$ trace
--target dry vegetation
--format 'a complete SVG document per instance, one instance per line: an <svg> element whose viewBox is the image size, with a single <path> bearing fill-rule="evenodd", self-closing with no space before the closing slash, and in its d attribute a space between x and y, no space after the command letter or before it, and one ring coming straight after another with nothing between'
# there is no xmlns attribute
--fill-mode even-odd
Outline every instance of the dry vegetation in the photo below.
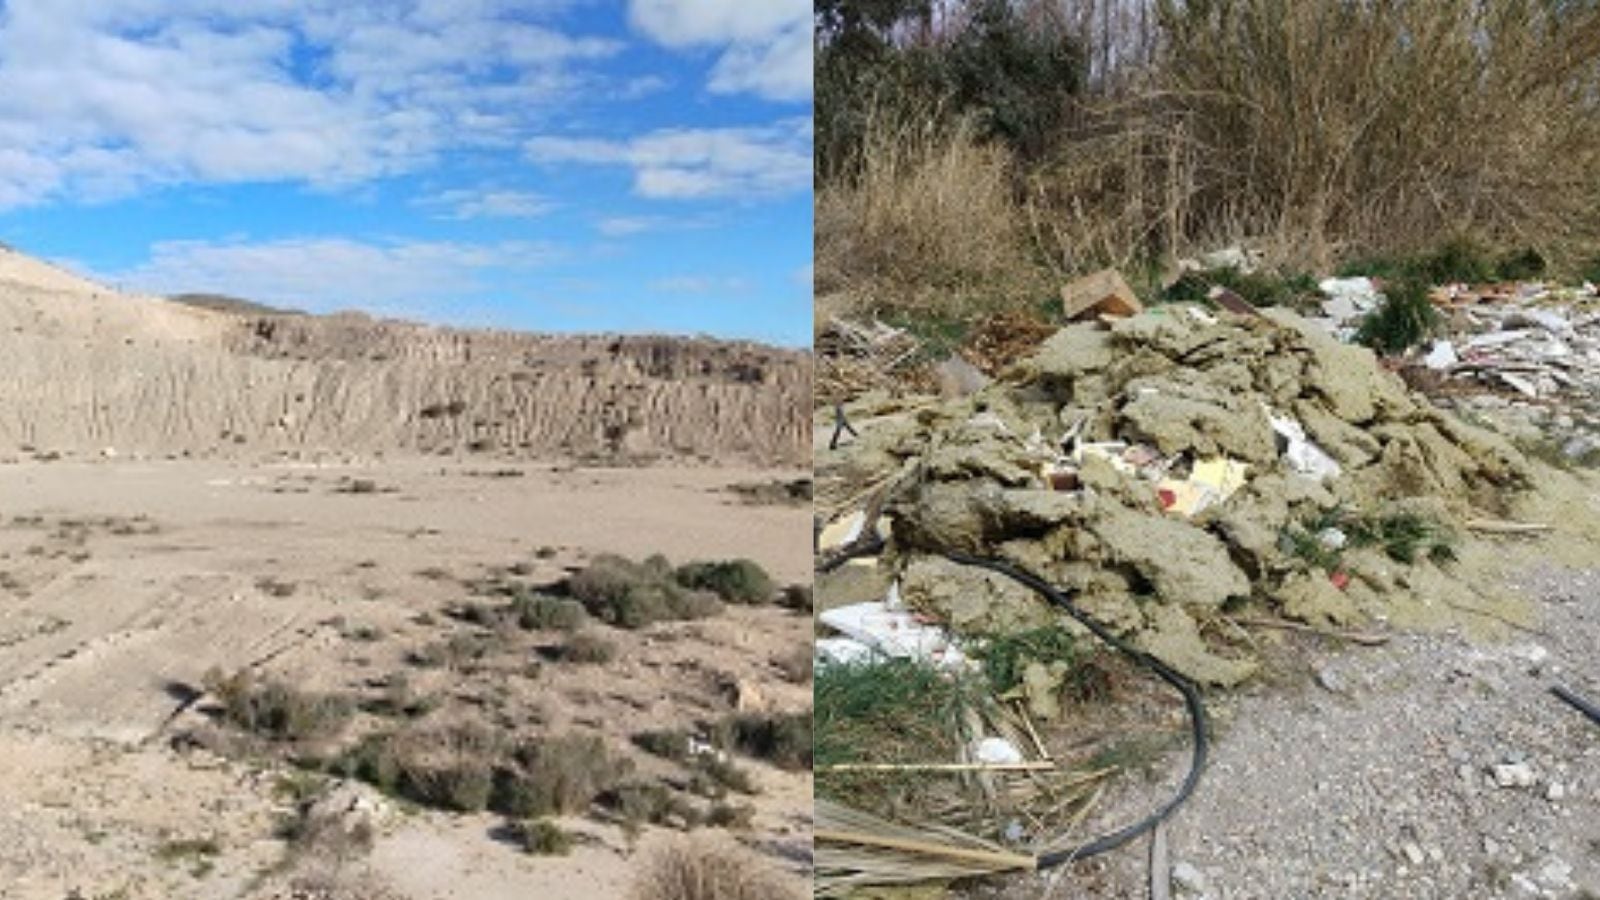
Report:
<svg viewBox="0 0 1600 900"><path fill-rule="evenodd" d="M738 713L634 737L635 749L673 764L668 776L592 731L539 729L540 710L518 703L505 681L538 682L545 665L606 667L618 659L618 636L659 623L716 616L728 605L780 604L803 610L797 586L781 590L761 566L747 559L695 562L676 567L659 554L640 562L604 553L555 583L535 583L512 574L517 567L462 585L479 598L449 606L443 616L416 617L437 636L392 655L398 664L424 675L435 668L449 672L448 680L425 692L404 668L365 681L362 690L319 691L247 670L208 673L198 698L214 724L180 735L181 746L203 746L231 756L281 758L313 783L352 777L417 807L460 813L490 812L504 817L504 839L535 855L566 855L576 839L552 819L579 816L617 824L635 838L645 828L749 830L757 809L735 798L760 794L758 782L741 760L760 760L786 770L807 770L811 764L811 714ZM348 856L371 844L371 834L325 817L308 801L279 831L296 857ZM747 896L736 891L768 883L750 879L735 856L686 851L671 856L674 866L707 866L704 898ZM346 629L346 639L379 646L387 638L382 632ZM471 695L470 706L444 701Z"/></svg>
<svg viewBox="0 0 1600 900"><path fill-rule="evenodd" d="M1245 239L1265 251L1271 265L1325 271L1343 260L1424 253L1453 238L1473 240L1493 252L1530 247L1569 273L1600 250L1594 207L1600 199L1600 10L1590 4L1457 0L1364 4L1278 0L1107 3L1103 0L966 0L962 2L828 0L819 4L817 290L855 312L959 318L1047 298L1049 285L1067 274L1112 263L1148 287L1175 258Z"/></svg>

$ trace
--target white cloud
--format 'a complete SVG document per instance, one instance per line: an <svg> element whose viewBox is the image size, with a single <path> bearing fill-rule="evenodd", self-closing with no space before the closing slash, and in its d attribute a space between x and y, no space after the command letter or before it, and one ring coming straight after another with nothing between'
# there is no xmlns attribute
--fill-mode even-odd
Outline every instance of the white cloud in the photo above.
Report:
<svg viewBox="0 0 1600 900"><path fill-rule="evenodd" d="M812 181L811 150L812 131L809 119L790 119L766 127L678 129L663 129L624 141L587 138L539 137L525 145L529 158L541 163L580 163L625 166L633 171L635 193L648 198L685 199L713 197L760 197L787 194L809 189Z"/></svg>
<svg viewBox="0 0 1600 900"><path fill-rule="evenodd" d="M418 205L438 210L445 218L460 220L487 218L535 218L558 208L558 204L542 195L534 192L487 188L446 190L418 199Z"/></svg>
<svg viewBox="0 0 1600 900"><path fill-rule="evenodd" d="M630 0L630 19L636 28L665 47L684 49L708 47L723 51L711 73L709 88L716 93L752 93L769 99L795 101L808 99L812 92L812 5L806 0Z"/></svg>
<svg viewBox="0 0 1600 900"><path fill-rule="evenodd" d="M702 295L723 294L740 294L749 292L752 288L751 282L745 278L733 276L715 276L677 275L660 278L651 282L649 286L652 291L664 293Z"/></svg>
<svg viewBox="0 0 1600 900"><path fill-rule="evenodd" d="M619 41L566 34L529 18L560 3L471 0L407 0L360 4L328 0L10 0L0 8L0 209L64 196L97 198L156 184L192 181L300 180L337 186L414 169L453 149L477 146L516 146L536 125L598 78L591 65L621 51Z"/></svg>
<svg viewBox="0 0 1600 900"><path fill-rule="evenodd" d="M475 297L488 289L490 276L510 270L533 269L559 260L565 254L560 247L540 242L513 241L485 244L427 241L364 242L338 238L303 238L254 243L242 241L171 241L154 244L148 261L124 271L99 274L102 280L130 289L160 294L213 291L263 302L324 312L338 309L361 308L394 315L416 314L420 310L447 307L452 301Z"/></svg>

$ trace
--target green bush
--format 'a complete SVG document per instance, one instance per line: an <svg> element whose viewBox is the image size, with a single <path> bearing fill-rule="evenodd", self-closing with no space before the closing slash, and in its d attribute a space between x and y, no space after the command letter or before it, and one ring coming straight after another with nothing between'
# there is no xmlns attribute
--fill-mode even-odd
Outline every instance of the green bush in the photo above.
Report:
<svg viewBox="0 0 1600 900"><path fill-rule="evenodd" d="M223 719L239 729L274 741L291 742L307 741L330 736L343 729L355 712L355 703L349 698L336 695L302 691L278 680L259 681L250 671L242 670L231 676L224 676L214 669L205 678L205 687L220 701Z"/></svg>
<svg viewBox="0 0 1600 900"><path fill-rule="evenodd" d="M572 636L560 650L560 658L564 661L580 664L607 664L614 660L617 654L617 648L615 643L592 633L582 632Z"/></svg>
<svg viewBox="0 0 1600 900"><path fill-rule="evenodd" d="M1437 327L1439 316L1428 296L1428 287L1425 282L1415 279L1407 279L1385 285L1384 299L1378 308L1363 319L1357 331L1356 341L1383 354L1398 354L1419 343Z"/></svg>
<svg viewBox="0 0 1600 900"><path fill-rule="evenodd" d="M387 792L428 807L467 812L482 810L488 805L494 785L495 766L502 753L502 744L492 732L477 726L460 725L443 728L418 728L369 736L339 761L338 768Z"/></svg>
<svg viewBox="0 0 1600 900"><path fill-rule="evenodd" d="M729 747L754 758L761 759L785 769L802 770L811 768L813 759L813 718L810 710L806 712L774 715L735 715L719 723L715 742L720 746Z"/></svg>
<svg viewBox="0 0 1600 900"><path fill-rule="evenodd" d="M513 840L529 854L547 856L564 856L569 853L574 843L573 836L546 818L513 822L509 827Z"/></svg>
<svg viewBox="0 0 1600 900"><path fill-rule="evenodd" d="M718 562L695 562L679 567L675 574L676 581L687 588L710 591L728 603L763 604L771 601L776 593L776 584L760 565L748 558Z"/></svg>
<svg viewBox="0 0 1600 900"><path fill-rule="evenodd" d="M512 755L512 763L502 774L494 802L497 811L516 817L534 817L550 815L565 815L583 812L602 794L613 789L634 770L632 760L611 754L601 737L570 734L528 741L518 746Z"/></svg>
<svg viewBox="0 0 1600 900"><path fill-rule="evenodd" d="M566 590L594 616L611 625L633 629L664 621L705 618L721 611L721 603L715 594L686 587L674 580L672 567L664 558L657 556L639 564L622 557L608 554L597 557L585 568L572 576L566 584Z"/></svg>

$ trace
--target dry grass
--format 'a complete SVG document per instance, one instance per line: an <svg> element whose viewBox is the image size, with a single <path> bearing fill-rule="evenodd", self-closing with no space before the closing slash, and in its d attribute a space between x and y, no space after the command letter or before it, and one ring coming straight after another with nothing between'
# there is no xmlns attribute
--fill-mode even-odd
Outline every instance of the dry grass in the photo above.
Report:
<svg viewBox="0 0 1600 900"><path fill-rule="evenodd" d="M1592 208L1600 193L1600 113L1593 93L1600 50L1600 10L1514 0L1486 4L1470 0L1429 0L1400 4L1353 4L1288 0L1229 0L1208 15L1197 10L1174 15L1167 30L1172 42L1160 78L1192 139L1188 229L1240 225L1324 266L1340 249L1422 251L1450 233L1471 231L1498 243L1550 248L1552 257L1597 237Z"/></svg>
<svg viewBox="0 0 1600 900"><path fill-rule="evenodd" d="M980 144L965 123L950 129L938 116L896 116L884 111L869 124L861 160L855 175L819 186L816 197L817 293L846 290L865 307L854 312L874 312L872 296L888 292L898 305L909 302L948 314L950 291L986 284L988 294L1026 294L1029 270L1025 234L1013 194L1012 155L1002 146Z"/></svg>
<svg viewBox="0 0 1600 900"><path fill-rule="evenodd" d="M754 856L728 842L700 838L677 841L663 847L649 856L638 870L630 896L634 900L798 900L804 895L799 889L784 880Z"/></svg>
<svg viewBox="0 0 1600 900"><path fill-rule="evenodd" d="M1133 42L1150 51L1092 77L1046 152L1023 164L1004 147L975 140L971 129L935 108L881 108L865 118L858 156L833 170L817 192L817 291L846 314L937 316L972 321L987 311L1045 297L1044 285L1091 268L1115 264L1146 285L1175 258L1246 239L1273 264L1327 272L1340 260L1421 253L1462 235L1498 250L1533 247L1563 272L1594 255L1600 233L1600 66L1600 7L1520 1L1426 0L1355 5L1331 0L1228 0L1171 6L1161 15L1153 0L1142 4L1140 35L1083 28L1087 60L1106 62ZM1099 9L1095 0L1075 0L1062 8Z"/></svg>

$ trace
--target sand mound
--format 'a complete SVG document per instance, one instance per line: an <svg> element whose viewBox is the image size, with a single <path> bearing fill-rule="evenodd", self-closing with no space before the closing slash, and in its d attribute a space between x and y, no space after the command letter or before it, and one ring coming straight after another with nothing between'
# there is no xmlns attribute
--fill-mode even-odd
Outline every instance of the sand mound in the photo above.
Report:
<svg viewBox="0 0 1600 900"><path fill-rule="evenodd" d="M0 251L0 444L58 451L207 454L237 451L474 452L529 457L563 456L623 462L661 458L796 466L809 460L810 354L743 343L650 337L562 337L426 327L359 316L238 315L121 293L12 251Z"/></svg>

